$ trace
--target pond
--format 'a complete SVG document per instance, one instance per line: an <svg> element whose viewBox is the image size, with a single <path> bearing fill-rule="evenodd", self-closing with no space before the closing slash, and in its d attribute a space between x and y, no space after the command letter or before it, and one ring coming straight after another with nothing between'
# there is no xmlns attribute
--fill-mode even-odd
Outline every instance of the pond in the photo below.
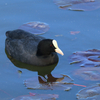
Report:
<svg viewBox="0 0 100 100"><path fill-rule="evenodd" d="M82 89L91 85L96 85L94 84L99 83L99 79L98 79L94 81L93 79L89 80L88 78L87 81L84 77L88 76L87 75L80 77L75 74L77 70L81 70L81 68L79 64L74 64L70 65L71 59L70 61L70 56L74 53L72 52L80 51L84 51L92 49L100 49L99 44L100 40L99 35L100 37L100 8L96 9L97 10L85 11L71 11L67 9L63 9L59 8L58 7L54 2L53 0L19 0L15 1L11 0L2 0L4 1L0 1L0 13L1 11L0 18L0 28L1 26L0 35L0 56L1 54L0 61L0 80L1 78L0 85L0 100L11 100L16 97L24 95L28 95L29 93L44 94L56 94L60 96L56 99L59 100L77 100L76 94ZM32 68L28 64L26 68L25 64L21 64L15 61L10 57L8 56L7 58L7 55L5 51L5 38L6 40L5 32L9 30L13 30L18 29L21 25L31 21L37 21L44 22L48 24L50 28L46 33L41 35L42 36L46 38L56 39L60 48L63 52L65 56L62 56L58 54L59 58L59 61L57 65L53 66L52 65L50 69L48 68ZM24 82L32 77L36 79L39 75L43 75L46 74L50 74L58 76L62 74L64 75L68 75L73 81L74 84L71 89L72 90L66 91L62 89L53 89L55 90L49 89L30 89L26 88ZM84 73L90 74L91 72L88 70L87 72L86 69ZM80 74L79 71L78 74Z"/></svg>

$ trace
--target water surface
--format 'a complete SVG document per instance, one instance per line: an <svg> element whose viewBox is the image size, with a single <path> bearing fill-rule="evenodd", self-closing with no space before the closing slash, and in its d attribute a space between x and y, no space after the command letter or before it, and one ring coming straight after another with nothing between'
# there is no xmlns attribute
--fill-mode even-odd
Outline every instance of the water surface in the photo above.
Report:
<svg viewBox="0 0 100 100"><path fill-rule="evenodd" d="M73 52L91 49L100 49L99 45L100 41L100 9L95 10L86 12L76 11L71 11L59 9L53 2L52 0L47 1L47 0L19 0L15 1L11 0L2 0L4 1L0 1L0 13L1 11L0 18L0 56L0 80L1 78L0 85L0 99L3 100L10 100L15 97L22 95L26 95L30 92L36 93L40 93L45 94L45 93L52 94L58 94L59 96L58 100L67 100L65 99L72 100L76 100L76 93L81 89L83 89L83 87L77 86L73 86L72 90L68 91L59 90L34 90L26 89L26 88L23 83L24 80L32 77L33 76L37 76L37 71L33 71L16 67L7 57L5 51L5 38L6 40L5 32L9 30L13 30L18 28L18 27L24 23L32 21L39 21L48 23L50 27L50 30L45 34L41 36L43 36L47 38L52 38L57 40L59 45L59 46L64 53L65 55L63 56L59 55L59 62L58 64L52 72L52 74L66 74L70 76L74 79L74 83L89 86L90 84L94 84L98 82L96 81L91 81L81 80L77 78L72 75L73 71L81 67L78 65L70 65L69 62L69 57ZM80 31L80 33L73 35L70 34L70 31ZM21 75L19 75L18 70L19 70L23 71Z"/></svg>

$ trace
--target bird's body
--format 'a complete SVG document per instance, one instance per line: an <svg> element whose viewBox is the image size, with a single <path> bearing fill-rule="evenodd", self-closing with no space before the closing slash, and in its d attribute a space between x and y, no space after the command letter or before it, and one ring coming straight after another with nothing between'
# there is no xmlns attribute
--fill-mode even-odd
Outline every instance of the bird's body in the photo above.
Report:
<svg viewBox="0 0 100 100"><path fill-rule="evenodd" d="M5 42L5 48L8 54L14 58L15 59L24 63L30 64L36 66L45 66L57 63L58 61L58 57L56 52L51 52L50 54L40 55L39 56L40 52L38 54L37 50L38 51L42 49L41 47L41 49L38 50L38 46L40 42L40 41L45 40L45 38L38 35L35 35L19 29L16 30L12 31L7 31L6 34L7 38ZM40 46L42 47L42 45ZM43 46L43 50L44 48Z"/></svg>

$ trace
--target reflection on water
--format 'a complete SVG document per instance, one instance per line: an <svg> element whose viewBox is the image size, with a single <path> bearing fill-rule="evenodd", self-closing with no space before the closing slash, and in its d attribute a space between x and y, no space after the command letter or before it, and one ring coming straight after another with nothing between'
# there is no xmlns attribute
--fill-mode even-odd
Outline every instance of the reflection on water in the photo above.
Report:
<svg viewBox="0 0 100 100"><path fill-rule="evenodd" d="M39 89L46 90L50 90L48 89L53 90L62 90L69 91L72 87L74 83L72 83L73 80L69 77L66 75L60 75L58 79L57 77L59 76L55 77L50 74L49 74L46 80L44 77L40 76L39 75L37 79L37 77L33 77L25 80L24 82L25 86L29 89L37 89L41 90Z"/></svg>
<svg viewBox="0 0 100 100"><path fill-rule="evenodd" d="M62 89L67 91L71 89L73 85L74 84L70 82L73 81L69 76L65 75L61 75L53 76L51 73L54 69L56 67L57 63L56 64L42 67L36 66L31 65L27 64L21 62L16 60L9 55L8 54L5 49L5 52L7 56L10 60L16 67L23 68L27 69L31 71L36 71L38 72L38 76L33 77L25 80L24 82L25 86L29 89L29 88L34 89L59 89L63 90ZM20 73L22 73L22 71L20 70L17 71Z"/></svg>
<svg viewBox="0 0 100 100"><path fill-rule="evenodd" d="M56 68L57 63L53 65L46 66L42 67L44 66L40 67L42 66L38 67L40 66L35 66L23 63L13 58L9 55L8 54L5 49L5 52L7 56L13 64L17 67L27 69L31 71L37 71L39 73L37 74L44 77L46 75L51 74L52 70L54 70L55 66Z"/></svg>

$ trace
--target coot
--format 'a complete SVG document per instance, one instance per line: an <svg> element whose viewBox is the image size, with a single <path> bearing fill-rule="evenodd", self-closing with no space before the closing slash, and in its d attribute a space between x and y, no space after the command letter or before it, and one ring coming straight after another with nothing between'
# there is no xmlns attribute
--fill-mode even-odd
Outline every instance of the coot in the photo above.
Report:
<svg viewBox="0 0 100 100"><path fill-rule="evenodd" d="M63 53L58 47L56 40L50 39L45 39L44 37L37 35L35 35L20 29L16 29L18 30L11 31L7 31L6 34L7 37L5 43L5 48L8 54L15 59L24 63L31 64L37 66L45 66L57 63L58 62L58 58L57 53L60 53L58 54L64 55Z"/></svg>

